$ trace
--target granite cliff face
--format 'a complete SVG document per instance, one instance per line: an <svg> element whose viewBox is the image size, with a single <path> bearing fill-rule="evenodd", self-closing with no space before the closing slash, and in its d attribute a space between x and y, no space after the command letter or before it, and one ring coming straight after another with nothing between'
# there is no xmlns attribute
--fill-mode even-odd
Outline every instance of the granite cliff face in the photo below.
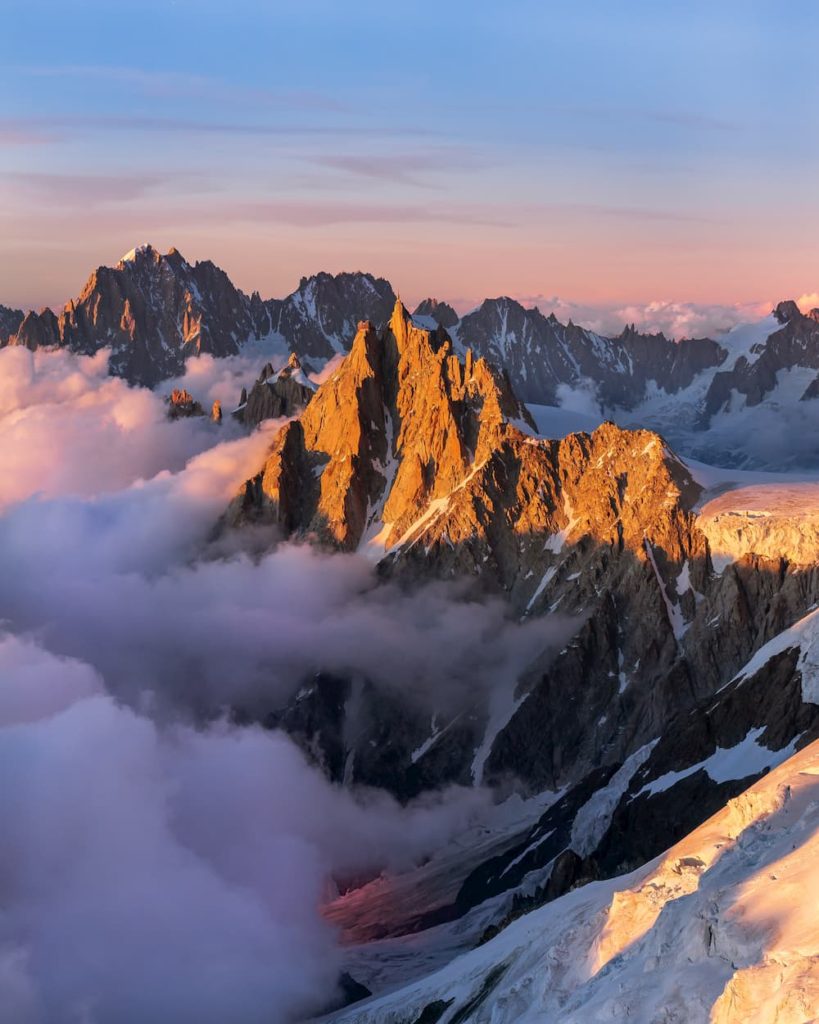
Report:
<svg viewBox="0 0 819 1024"><path fill-rule="evenodd" d="M266 419L292 416L302 411L310 401L317 387L305 374L298 357L292 352L288 361L280 370L275 371L270 363L265 365L259 377L249 393L243 388L239 403L233 414L239 421L249 426L254 426Z"/></svg>
<svg viewBox="0 0 819 1024"><path fill-rule="evenodd" d="M222 357L238 353L241 344L256 332L250 301L232 285L226 274L208 260L191 266L175 248L164 255L145 245L126 255L114 268L100 267L91 275L77 299L69 302L58 316L48 310L26 314L10 343L31 348L61 346L82 354L92 354L105 346L111 349L110 371L134 383L151 386L165 378L182 373L187 356L204 353Z"/></svg>
<svg viewBox="0 0 819 1024"><path fill-rule="evenodd" d="M721 364L726 354L717 343L708 339L687 340L677 343L660 334L646 335L629 326L616 338L605 337L571 323L564 325L553 315L545 316L536 308L527 309L513 299L502 297L484 301L479 308L463 317L453 329L458 337L488 359L506 367L517 391L525 401L543 404L556 404L560 386L573 388L585 383L591 386L594 397L601 406L632 408L645 396L648 380L672 394L689 385L698 372Z"/></svg>
<svg viewBox="0 0 819 1024"><path fill-rule="evenodd" d="M388 282L367 274L322 274L302 279L298 289L285 299L262 300L258 293L248 296L234 286L226 274L210 261L189 264L176 248L163 255L147 244L128 252L115 267L100 266L89 278L79 297L70 301L58 315L49 309L25 313L0 307L0 344L22 345L31 349L60 346L85 355L103 348L111 349L110 372L135 384L151 386L183 372L186 359L204 353L219 357L235 355L248 340L268 339L278 343L282 351L294 350L317 367L350 345L358 316L367 316L380 325L387 319L395 297Z"/></svg>
<svg viewBox="0 0 819 1024"><path fill-rule="evenodd" d="M349 357L313 396L303 414L279 430L265 464L236 497L226 517L229 524L274 523L287 536L363 553L377 562L380 573L410 587L434 578L461 581L507 602L510 614L524 619L556 612L573 617L575 637L560 653L533 663L509 696L508 710L499 720L479 698L465 713L430 715L364 683L364 691L319 677L301 688L298 706L271 710L269 721L295 731L334 778L346 764L347 780L385 786L402 797L448 782L488 782L535 792L580 784L588 772L610 772L662 735L674 718L692 713L730 680L755 651L806 613L819 594L815 568L747 550L717 562L696 510L703 489L658 435L605 423L591 434L573 434L559 441L537 437L505 377L468 353L459 360L445 332L419 329L398 302L383 333L362 322ZM328 695L335 685L337 702L327 720Z"/></svg>
<svg viewBox="0 0 819 1024"><path fill-rule="evenodd" d="M268 300L265 305L269 313L269 328L284 339L288 347L307 363L317 367L336 354L349 352L359 320L368 319L380 330L389 318L396 297L388 281L366 273L343 273L332 275L322 272L312 277L302 278L296 291L282 300Z"/></svg>
<svg viewBox="0 0 819 1024"><path fill-rule="evenodd" d="M283 428L261 473L248 483L229 514L233 522L263 519L278 523L288 534L315 537L346 550L396 543L428 507L445 498L473 472L511 429L510 419L531 425L524 407L515 399L504 376L469 354L462 363L453 353L450 341L443 331L432 333L416 328L401 303L396 302L388 327L379 335L371 322L361 321L349 356L313 397L302 416Z"/></svg>
<svg viewBox="0 0 819 1024"><path fill-rule="evenodd" d="M24 315L23 311L9 308L0 304L0 346L6 344L12 336L16 334L23 319Z"/></svg>
<svg viewBox="0 0 819 1024"><path fill-rule="evenodd" d="M504 297L489 299L461 318L445 301L424 299L413 314L416 327L449 333L453 353L464 359L467 350L506 372L518 398L530 403L581 409L625 425L658 430L686 455L722 465L780 469L787 460L794 465L819 465L819 448L802 429L796 452L790 451L784 439L771 438L778 424L803 423L819 395L819 312L803 315L794 302L783 302L758 324L742 325L714 340L708 338L673 340L627 326L617 337L607 337ZM366 273L318 274L301 280L296 291L282 299L245 295L210 261L190 265L175 249L164 255L146 245L132 252L114 268L99 267L82 292L57 315L50 310L22 315L19 311L0 309L0 345L19 344L32 348L61 345L83 354L111 348L110 372L149 386L181 372L188 357L205 352L219 357L238 353L247 341L265 339L281 359L294 352L308 374L351 350L359 321L369 321L380 334L390 317L396 294L388 281ZM271 404L265 399L248 414L247 423L255 423Z"/></svg>

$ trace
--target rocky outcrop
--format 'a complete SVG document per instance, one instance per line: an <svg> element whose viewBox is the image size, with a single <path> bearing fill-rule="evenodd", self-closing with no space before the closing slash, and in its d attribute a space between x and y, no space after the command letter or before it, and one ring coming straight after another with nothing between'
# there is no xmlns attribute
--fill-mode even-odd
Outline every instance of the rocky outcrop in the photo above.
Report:
<svg viewBox="0 0 819 1024"><path fill-rule="evenodd" d="M558 655L533 664L520 680L507 717L491 735L488 710L479 700L466 712L432 721L369 687L355 705L370 707L369 726L356 725L352 778L387 785L402 797L448 781L514 783L531 792L569 785L588 771L619 764L662 733L671 718L710 696L764 643L806 611L817 590L796 567L741 558L718 575L695 509L702 492L684 465L655 433L623 430L611 424L557 441L535 437L506 379L470 353L458 360L446 332L418 329L398 302L387 329L379 335L369 323L361 323L350 356L316 392L304 414L280 430L262 470L246 484L227 513L229 523L271 522L286 534L364 553L378 561L380 573L412 585L434 578L472 581L483 593L502 594L513 614L525 618L557 611L576 618L576 636ZM301 695L302 707L321 717L322 693L308 682ZM379 760L382 745L378 723L390 722L389 771Z"/></svg>
<svg viewBox="0 0 819 1024"><path fill-rule="evenodd" d="M413 318L417 321L430 320L441 327L448 328L453 327L458 323L459 317L454 308L447 303L434 298L426 298L419 303L413 313Z"/></svg>
<svg viewBox="0 0 819 1024"><path fill-rule="evenodd" d="M270 329L282 337L290 350L294 351L308 364L317 367L336 354L349 351L359 320L367 319L379 330L388 321L396 297L389 282L366 272L332 274L324 273L302 278L296 291L282 300L267 301Z"/></svg>
<svg viewBox="0 0 819 1024"><path fill-rule="evenodd" d="M110 372L133 383L150 386L183 372L186 358L204 353L219 357L235 355L247 340L269 338L318 366L336 353L347 351L353 339L357 320L364 315L380 326L388 320L395 296L387 281L363 273L321 274L302 279L297 290L285 298L264 300L255 292L249 297L234 286L226 274L209 260L190 265L175 248L163 255L148 244L128 252L115 267L101 266L90 276L81 294L57 314L47 308L39 313L8 310L0 316L0 344L19 344L31 349L60 346L85 355L110 347Z"/></svg>
<svg viewBox="0 0 819 1024"><path fill-rule="evenodd" d="M703 426L707 426L711 419L717 412L730 408L732 393L742 397L746 406L756 406L777 389L782 374L795 369L819 370L819 311L813 310L804 316L794 301L779 302L773 312L771 333L738 356L730 367L720 371L713 377L704 400ZM801 396L804 401L814 397L813 382L805 388Z"/></svg>
<svg viewBox="0 0 819 1024"><path fill-rule="evenodd" d="M15 335L19 328L24 316L23 311L9 308L0 304L0 346L7 344L11 336Z"/></svg>
<svg viewBox="0 0 819 1024"><path fill-rule="evenodd" d="M226 274L208 260L190 265L175 248L163 255L148 245L128 253L114 268L100 267L91 275L78 298L69 302L58 316L49 311L27 314L10 343L32 348L60 346L82 354L92 354L104 347L111 348L110 371L130 382L151 386L163 379L183 373L186 357L206 353L217 356L235 355L244 341L257 334L248 299L233 286Z"/></svg>
<svg viewBox="0 0 819 1024"><path fill-rule="evenodd" d="M201 417L205 415L205 411L203 407L187 390L176 388L165 399L167 406L167 417L172 420L193 417Z"/></svg>
<svg viewBox="0 0 819 1024"><path fill-rule="evenodd" d="M287 363L280 370L275 371L270 363L266 364L249 394L245 389L233 414L235 418L249 426L254 426L266 419L295 416L305 408L311 399L317 387L304 373L298 357L292 352Z"/></svg>
<svg viewBox="0 0 819 1024"><path fill-rule="evenodd" d="M298 423L287 424L259 476L250 481L228 514L231 522L262 518L289 525L287 529L350 550L379 536L382 546L395 543L425 509L449 495L496 447L514 419L530 423L524 408L517 402L505 378L468 354L463 363L455 356L445 331L431 333L415 327L402 304L397 301L388 326L380 335L370 321L360 323L349 358L317 391ZM295 468L309 466L309 482ZM301 509L301 519L292 522L292 509Z"/></svg>
<svg viewBox="0 0 819 1024"><path fill-rule="evenodd" d="M699 372L722 363L727 353L716 343L708 339L692 339L677 343L659 334L647 336L628 326L618 337L608 338L568 322L565 326L554 315L544 316L536 307L527 309L510 297L484 300L479 308L464 316L455 329L456 336L479 354L506 368L514 387L524 400L541 404L557 404L559 387L591 386L594 397L601 407L631 409L643 399L650 381L670 394L687 387Z"/></svg>

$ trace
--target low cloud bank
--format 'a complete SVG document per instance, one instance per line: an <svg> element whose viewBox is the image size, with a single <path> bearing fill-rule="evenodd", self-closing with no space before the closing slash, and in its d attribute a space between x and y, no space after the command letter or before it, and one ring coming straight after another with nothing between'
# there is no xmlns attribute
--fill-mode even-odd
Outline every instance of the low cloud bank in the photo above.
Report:
<svg viewBox="0 0 819 1024"><path fill-rule="evenodd" d="M206 418L192 418L170 423L163 398L170 388L154 393L146 389L129 387L124 381L107 375L108 353L104 350L92 357L77 356L65 351L30 351L22 347L0 349L0 509L34 494L46 497L73 495L86 497L116 491L141 479L149 479L164 470L179 471L192 458L226 437L240 437L239 427L228 420L221 429Z"/></svg>
<svg viewBox="0 0 819 1024"><path fill-rule="evenodd" d="M511 680L546 645L564 640L567 626L543 620L521 625L508 621L501 603L469 601L456 588L438 583L415 593L379 583L365 560L283 543L262 557L239 551L223 558L210 542L214 523L237 488L261 463L275 423L247 437L193 419L167 423L161 397L107 378L102 357L1 352L0 431L15 442L0 475L0 769L7 784L0 791L0 1021L12 1024L112 1021L284 1022L320 1008L333 996L339 965L334 935L317 911L331 876L406 867L433 852L489 809L487 793L454 789L402 808L384 794L346 791L329 784L283 734L229 726L220 710L248 700L275 707L317 669L360 674L428 702L469 700Z"/></svg>
<svg viewBox="0 0 819 1024"><path fill-rule="evenodd" d="M149 1020L213 1022L280 1022L320 1008L333 993L340 963L333 936L317 911L329 873L407 862L430 852L465 826L486 803L482 794L454 791L405 810L381 794L357 796L332 787L284 736L252 728L164 726L115 702L92 667L56 657L30 641L8 636L0 640L3 692L0 708L0 767L5 783L0 792L2 907L0 918L0 1020L13 1024L48 1021L144 1023Z"/></svg>
<svg viewBox="0 0 819 1024"><path fill-rule="evenodd" d="M626 325L633 324L641 331L647 333L662 333L669 338L711 337L716 340L737 324L756 321L770 313L776 302L767 301L726 304L654 300L642 303L584 303L567 300L555 295L534 294L515 296L525 306L537 305L546 316L552 312L563 322L571 319L574 323L605 336L618 336Z"/></svg>

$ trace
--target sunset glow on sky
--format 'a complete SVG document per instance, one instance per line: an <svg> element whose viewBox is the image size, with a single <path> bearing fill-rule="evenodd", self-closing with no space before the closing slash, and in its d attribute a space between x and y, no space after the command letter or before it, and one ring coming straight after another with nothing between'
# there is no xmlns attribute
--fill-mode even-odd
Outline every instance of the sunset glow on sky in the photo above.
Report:
<svg viewBox="0 0 819 1024"><path fill-rule="evenodd" d="M547 309L562 302L621 306L658 301L757 305L818 290L819 207L814 200L819 160L819 137L811 128L819 96L819 68L814 55L819 8L805 0L782 4L753 2L630 3L628 19L614 2L509 2L374 3L146 0L138 8L94 0L2 0L4 58L0 76L0 303L23 307L60 304L79 291L89 271L144 241L180 249L188 259L213 258L245 290L283 296L313 271L363 269L389 278L410 302L432 293L464 309L487 295L509 294Z"/></svg>

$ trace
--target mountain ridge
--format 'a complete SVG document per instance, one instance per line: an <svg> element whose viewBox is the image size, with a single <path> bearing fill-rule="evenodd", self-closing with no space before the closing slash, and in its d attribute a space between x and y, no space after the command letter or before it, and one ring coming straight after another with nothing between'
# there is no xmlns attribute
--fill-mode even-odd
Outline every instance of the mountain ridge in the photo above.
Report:
<svg viewBox="0 0 819 1024"><path fill-rule="evenodd" d="M798 454L784 452L784 443L763 443L783 407L796 424L804 421L819 396L819 312L802 313L793 301L780 302L759 324L736 327L718 338L671 339L626 325L619 335L607 337L504 297L488 299L461 317L446 302L426 298L416 308L417 326L447 331L455 353L463 356L467 348L505 370L520 399L528 403L582 409L625 425L660 430L679 450L708 462L753 468L792 464L819 466L819 447L803 432ZM257 291L249 296L234 287L226 274L208 260L191 265L174 248L163 256L149 245L135 249L114 268L100 267L92 274L79 296L57 312L0 311L0 343L32 348L61 346L86 355L110 347L110 372L136 384L153 385L183 372L187 358L207 353L219 358L238 354L249 341L267 340L284 360L293 352L310 373L350 350L360 320L370 320L381 331L389 319L397 295L388 281L364 272L323 273L301 278L297 289L284 299L262 299ZM753 424L764 423L756 438Z"/></svg>

